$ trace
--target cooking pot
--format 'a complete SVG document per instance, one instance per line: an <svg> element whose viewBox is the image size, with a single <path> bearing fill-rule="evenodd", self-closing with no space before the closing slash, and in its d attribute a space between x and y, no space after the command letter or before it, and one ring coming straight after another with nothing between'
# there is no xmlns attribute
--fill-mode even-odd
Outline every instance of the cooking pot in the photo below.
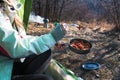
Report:
<svg viewBox="0 0 120 80"><path fill-rule="evenodd" d="M84 39L75 38L70 40L70 43L69 43L69 48L72 51L78 54L88 54L90 52L90 49L91 49L92 45L90 42ZM76 44L78 42L80 45L83 45L85 47L85 45L88 45L88 48L85 49L77 49L77 48L75 48L74 46L71 45L75 43ZM80 44L79 42L82 42L82 44ZM86 44L84 45L84 44Z"/></svg>

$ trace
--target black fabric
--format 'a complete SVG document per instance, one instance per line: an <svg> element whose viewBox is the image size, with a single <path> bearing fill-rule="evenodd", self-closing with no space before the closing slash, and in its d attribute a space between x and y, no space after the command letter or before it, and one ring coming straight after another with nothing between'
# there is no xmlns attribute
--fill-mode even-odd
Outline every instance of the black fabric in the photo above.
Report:
<svg viewBox="0 0 120 80"><path fill-rule="evenodd" d="M39 73L43 73L46 68L48 65L51 59L51 50L49 50L39 55L31 55L25 59L25 61L23 63L19 62L14 62L12 75L18 75L31 74L35 74L38 70Z"/></svg>
<svg viewBox="0 0 120 80"><path fill-rule="evenodd" d="M13 77L12 76L12 80L52 80L52 78L48 76L41 74L31 74L33 75L30 74L28 75L17 75Z"/></svg>
<svg viewBox="0 0 120 80"><path fill-rule="evenodd" d="M1 0L0 1L0 3L3 3L5 1Z"/></svg>

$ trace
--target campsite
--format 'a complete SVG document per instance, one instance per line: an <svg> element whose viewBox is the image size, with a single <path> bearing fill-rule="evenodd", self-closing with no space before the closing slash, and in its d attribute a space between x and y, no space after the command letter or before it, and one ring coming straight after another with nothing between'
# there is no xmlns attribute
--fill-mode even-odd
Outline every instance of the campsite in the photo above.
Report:
<svg viewBox="0 0 120 80"><path fill-rule="evenodd" d="M48 28L44 28L42 24L36 23L30 23L28 29L27 33L29 34L36 35L40 35L48 33L54 26L54 23L56 20L64 26L67 31L67 33L62 40L59 41L57 45L55 45L52 49L53 59L55 59L59 62L66 68L71 70L78 77L80 77L85 80L119 80L120 78L120 51L120 27L119 23L120 19L116 17L115 21L114 18L116 16L120 16L118 11L118 13L113 11L116 10L120 9L118 6L120 1L118 0L118 4L113 0L107 0L109 1L101 0L83 0L68 0L70 1L64 0L57 1L53 0L51 1L47 0L44 2L34 0L37 2L32 3L37 5L35 7L33 4L33 11L42 16L45 14L50 21L48 24ZM70 49L70 41L73 39L82 39L88 41L89 41L92 46L90 49L90 51L85 54L80 54L75 52ZM81 67L84 62L90 62L99 63L100 67L96 70L86 70ZM41 8L46 10L47 13L44 13L41 9L40 11ZM38 6L37 3L41 3ZM43 7L42 6L42 5L47 5ZM112 4L112 3L116 3L117 4ZM109 5L111 4L112 6ZM53 12L51 11L54 10Z"/></svg>

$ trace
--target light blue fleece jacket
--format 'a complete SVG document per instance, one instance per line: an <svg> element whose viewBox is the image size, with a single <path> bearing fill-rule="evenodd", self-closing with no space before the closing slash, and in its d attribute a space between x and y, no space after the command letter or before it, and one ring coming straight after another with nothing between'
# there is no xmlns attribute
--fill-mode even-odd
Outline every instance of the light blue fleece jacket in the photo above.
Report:
<svg viewBox="0 0 120 80"><path fill-rule="evenodd" d="M32 54L40 54L46 51L52 47L56 43L58 39L54 39L57 38L52 35L53 34L55 33L56 35L60 33L64 33L60 27L58 26L56 30L56 28L51 31L50 33L39 36L33 36L27 35L20 33L19 33L14 29L13 28L8 17L0 12L0 46L2 49L2 50L6 52L6 54L11 58L5 57L0 55L0 80L11 80L11 76L13 65L13 63L14 59L10 59L13 58L20 58L28 56ZM59 39L63 37L63 36L62 34L60 38L59 36Z"/></svg>

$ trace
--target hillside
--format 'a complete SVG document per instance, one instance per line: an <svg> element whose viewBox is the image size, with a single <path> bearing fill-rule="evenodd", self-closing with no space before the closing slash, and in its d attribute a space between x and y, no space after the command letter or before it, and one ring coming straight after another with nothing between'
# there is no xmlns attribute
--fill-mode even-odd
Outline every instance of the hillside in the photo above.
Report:
<svg viewBox="0 0 120 80"><path fill-rule="evenodd" d="M68 27L67 25L66 27L67 33L63 39L58 42L66 44L65 45L65 47L63 49L59 50L60 49L56 50L54 45L53 49L52 47L53 58L60 62L63 65L67 68L71 70L75 73L76 76L80 76L81 77L85 80L120 80L120 60L120 41L118 37L120 34L120 33L113 30L113 26L115 25L104 23L99 24L99 25L95 23L87 23L80 22L76 23L83 26L80 29L80 30L75 26L71 26L69 25L74 23L69 23ZM74 52L73 52L68 48L69 42L69 41L74 38L79 38L87 40L91 42L92 46L92 48L90 52L86 55L81 54L77 54ZM39 35L44 34L50 31L51 27L47 29L43 28L43 26L39 25L37 25L33 23L34 24L30 24L28 30L27 34L35 35ZM92 71L86 71L81 68L81 64L88 61L97 62L101 65L100 69Z"/></svg>

